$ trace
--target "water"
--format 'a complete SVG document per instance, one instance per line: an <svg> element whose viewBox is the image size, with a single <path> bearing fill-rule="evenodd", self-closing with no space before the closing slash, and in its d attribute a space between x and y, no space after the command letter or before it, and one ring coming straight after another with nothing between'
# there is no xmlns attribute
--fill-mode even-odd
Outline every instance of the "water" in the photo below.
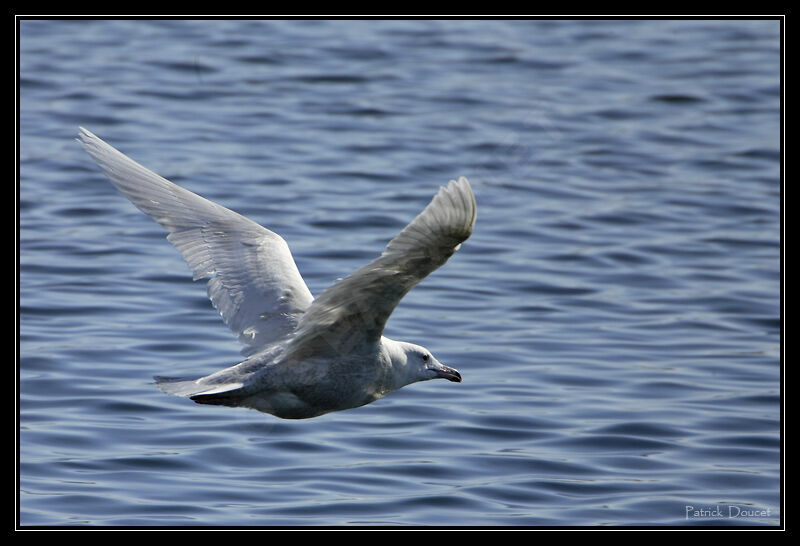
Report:
<svg viewBox="0 0 800 546"><path fill-rule="evenodd" d="M780 523L780 28L777 20L543 21L121 21L25 20L20 23L19 304L19 524L34 525L396 526L683 525L768 526ZM154 375L206 374L237 361L239 347L159 227L116 192L74 139L81 124L159 174L268 226L286 239L313 294L380 254L386 242L424 207L440 185L462 174L470 178L479 203L476 231L453 259L406 296L388 324L387 336L424 344L465 377L462 384L434 381L412 385L372 405L304 421L285 421L250 410L199 405L162 394L151 382Z"/></svg>

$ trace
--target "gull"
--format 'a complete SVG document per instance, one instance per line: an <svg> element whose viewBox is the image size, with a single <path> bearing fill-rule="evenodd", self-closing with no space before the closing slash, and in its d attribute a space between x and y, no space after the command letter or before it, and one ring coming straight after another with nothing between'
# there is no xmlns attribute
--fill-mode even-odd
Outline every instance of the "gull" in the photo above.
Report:
<svg viewBox="0 0 800 546"><path fill-rule="evenodd" d="M250 408L286 419L310 418L371 403L411 383L439 378L461 383L459 371L440 363L426 347L382 336L387 320L403 296L429 274L445 263L472 233L476 218L476 199L465 176L442 186L427 207L391 240L378 258L338 281L314 298L301 276L286 242L277 234L243 216L187 190L150 171L81 126L78 141L121 193L168 231L167 237L192 269L195 280L207 278L207 292L212 303L243 345L244 361L198 379L155 377L159 388L168 394L186 397L198 403Z"/></svg>

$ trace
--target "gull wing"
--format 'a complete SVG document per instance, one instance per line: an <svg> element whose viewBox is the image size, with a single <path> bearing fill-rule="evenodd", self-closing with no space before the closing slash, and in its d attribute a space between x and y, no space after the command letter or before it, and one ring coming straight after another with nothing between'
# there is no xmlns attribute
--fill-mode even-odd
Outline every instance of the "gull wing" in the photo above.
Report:
<svg viewBox="0 0 800 546"><path fill-rule="evenodd" d="M446 187L442 187L427 207L390 242L380 257L330 287L315 300L300 320L297 331L288 348L288 353L300 359L319 352L336 351L342 353L357 352L359 346L369 346L379 340L390 315L404 295L429 274L445 263L449 258L472 233L476 217L476 201L468 180L462 176L458 181L450 181Z"/></svg>
<svg viewBox="0 0 800 546"><path fill-rule="evenodd" d="M313 299L297 268L287 244L279 235L232 211L176 185L135 162L87 130L80 128L79 141L114 184L135 206L153 218L169 232L167 238L180 252L193 271L194 280L208 277L207 290L209 297L227 324L245 346L242 353L251 354L294 331L301 317Z"/></svg>

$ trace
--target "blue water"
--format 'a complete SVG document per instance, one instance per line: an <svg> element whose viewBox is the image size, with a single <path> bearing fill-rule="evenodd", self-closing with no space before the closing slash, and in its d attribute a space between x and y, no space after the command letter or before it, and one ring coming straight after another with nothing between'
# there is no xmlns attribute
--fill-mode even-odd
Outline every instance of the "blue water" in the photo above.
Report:
<svg viewBox="0 0 800 546"><path fill-rule="evenodd" d="M19 26L19 521L20 525L411 526L779 525L780 491L780 29L778 20L481 21L23 20ZM313 294L372 259L450 178L468 176L478 199L476 231L449 262L411 292L393 314L385 334L424 345L464 376L461 385L440 380L411 385L369 406L302 421L285 421L251 410L199 405L160 393L152 376L205 374L237 362L240 348L159 226L118 194L74 139L79 124L176 183L248 216L285 237Z"/></svg>

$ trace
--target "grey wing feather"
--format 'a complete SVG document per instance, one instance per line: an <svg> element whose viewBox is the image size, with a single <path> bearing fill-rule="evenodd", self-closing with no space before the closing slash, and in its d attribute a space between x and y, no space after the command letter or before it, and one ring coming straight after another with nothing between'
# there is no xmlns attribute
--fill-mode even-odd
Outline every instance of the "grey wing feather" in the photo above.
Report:
<svg viewBox="0 0 800 546"><path fill-rule="evenodd" d="M429 274L446 262L449 258L471 234L475 223L477 206L473 192L466 178L462 177L442 188L425 209L389 243L380 257L330 287L317 298L302 317L288 351L299 355L330 350L347 352L361 344L377 342L391 313L404 295Z"/></svg>
<svg viewBox="0 0 800 546"><path fill-rule="evenodd" d="M242 353L251 354L292 332L313 298L297 268L287 244L279 235L232 211L176 185L135 162L82 127L79 141L114 184L132 203L159 223L169 232L167 238L180 252L193 271L194 279L209 277L207 287L208 295L228 326L234 331L245 346Z"/></svg>

